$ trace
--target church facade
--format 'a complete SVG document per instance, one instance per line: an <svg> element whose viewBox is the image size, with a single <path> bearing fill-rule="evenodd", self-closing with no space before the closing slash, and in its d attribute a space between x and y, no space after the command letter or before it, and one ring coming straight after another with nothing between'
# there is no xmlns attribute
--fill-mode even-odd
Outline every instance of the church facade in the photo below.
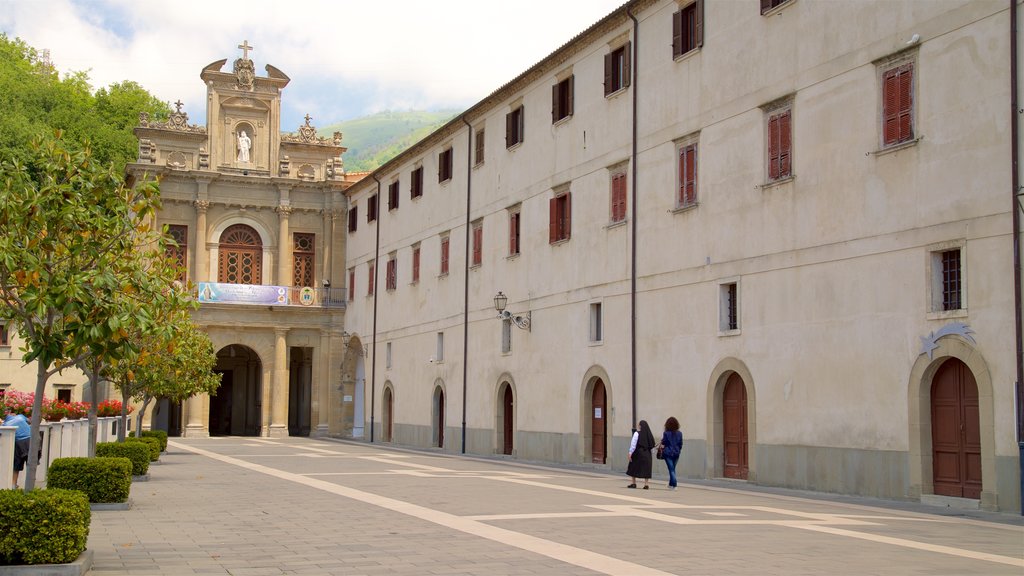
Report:
<svg viewBox="0 0 1024 576"><path fill-rule="evenodd" d="M631 429L644 418L658 434L669 415L680 419L685 442L679 468L683 477L740 479L769 485L899 499L953 497L988 509L1020 511L1020 467L1016 431L1015 280L1011 140L1010 13L1005 1L871 2L634 0L622 6L429 136L348 189L346 330L366 351L358 382L364 385L367 437L382 441L461 452L625 470Z"/></svg>

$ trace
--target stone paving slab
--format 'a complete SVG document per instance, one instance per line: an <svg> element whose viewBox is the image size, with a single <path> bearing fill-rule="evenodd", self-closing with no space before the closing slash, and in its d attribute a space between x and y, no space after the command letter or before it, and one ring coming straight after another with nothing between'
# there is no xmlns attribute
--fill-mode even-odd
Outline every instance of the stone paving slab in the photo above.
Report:
<svg viewBox="0 0 1024 576"><path fill-rule="evenodd" d="M930 513L927 507L872 505L845 498L752 488L740 483L684 482L676 492L653 480L651 490L626 490L623 475L393 448L383 445L312 439L213 438L174 439L148 482L132 485L132 510L94 512L88 546L94 553L92 574L224 574L257 576L287 574L403 575L690 574L1007 574L1024 575L1024 527L1017 517L979 513L968 516Z"/></svg>

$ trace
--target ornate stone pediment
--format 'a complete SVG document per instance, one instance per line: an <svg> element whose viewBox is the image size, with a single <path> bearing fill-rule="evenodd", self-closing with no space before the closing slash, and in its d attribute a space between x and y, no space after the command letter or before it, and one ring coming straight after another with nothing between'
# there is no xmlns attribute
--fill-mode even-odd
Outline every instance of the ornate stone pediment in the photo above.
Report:
<svg viewBox="0 0 1024 576"><path fill-rule="evenodd" d="M183 104L180 100L175 103L176 111L171 114L166 122L151 122L147 112L139 112L139 126L145 128L149 128L169 130L183 132L206 134L206 128L202 126L193 125L188 125L188 114L180 110Z"/></svg>
<svg viewBox="0 0 1024 576"><path fill-rule="evenodd" d="M282 135L282 142L288 142L330 146L336 146L340 144L341 136L341 132L335 132L333 139L318 137L316 130L310 123L311 117L307 114L305 117L305 124L299 127L297 133L287 133Z"/></svg>

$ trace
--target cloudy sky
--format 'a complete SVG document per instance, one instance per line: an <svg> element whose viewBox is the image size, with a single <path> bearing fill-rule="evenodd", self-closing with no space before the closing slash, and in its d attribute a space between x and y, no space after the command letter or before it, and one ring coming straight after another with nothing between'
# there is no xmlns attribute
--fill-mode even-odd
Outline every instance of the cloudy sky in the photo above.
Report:
<svg viewBox="0 0 1024 576"><path fill-rule="evenodd" d="M294 131L308 112L315 127L384 110L466 108L478 101L623 4L625 0L169 0L0 0L0 31L50 53L51 61L62 71L87 71L94 88L127 79L135 80L164 101L183 100L191 122L205 124L205 89L198 73L208 64L226 57L225 72L242 52L235 47L245 40L255 48L250 54L261 77L268 62L292 78L284 94L283 130Z"/></svg>

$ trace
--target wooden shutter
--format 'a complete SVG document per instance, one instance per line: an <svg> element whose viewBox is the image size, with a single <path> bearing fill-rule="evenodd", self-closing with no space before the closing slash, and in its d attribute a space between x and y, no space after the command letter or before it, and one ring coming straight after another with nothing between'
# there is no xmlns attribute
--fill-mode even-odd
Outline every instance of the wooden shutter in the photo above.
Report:
<svg viewBox="0 0 1024 576"><path fill-rule="evenodd" d="M680 188L679 193L679 204L682 206L687 206L695 203L697 179L697 169L696 160L697 148L696 144L692 144L681 149L679 160Z"/></svg>
<svg viewBox="0 0 1024 576"><path fill-rule="evenodd" d="M387 267L387 289L391 290L395 290L397 286L397 261L393 258L388 260Z"/></svg>
<svg viewBox="0 0 1024 576"><path fill-rule="evenodd" d="M353 301L355 292L355 268L349 270L349 276L348 291L349 301Z"/></svg>
<svg viewBox="0 0 1024 576"><path fill-rule="evenodd" d="M514 121L513 117L514 111L506 114L506 147L509 148L516 143L513 138Z"/></svg>
<svg viewBox="0 0 1024 576"><path fill-rule="evenodd" d="M631 55L631 42L627 42L623 47L623 70L622 87L627 87L631 85L632 60Z"/></svg>
<svg viewBox="0 0 1024 576"><path fill-rule="evenodd" d="M683 24L683 11L681 10L672 14L672 50L673 58L680 56L683 52L682 34Z"/></svg>
<svg viewBox="0 0 1024 576"><path fill-rule="evenodd" d="M570 75L566 80L567 84L567 90L566 115L572 115L574 112L574 75Z"/></svg>
<svg viewBox="0 0 1024 576"><path fill-rule="evenodd" d="M557 81L552 87L552 107L551 109L552 123L554 123L561 118L560 111L560 89L561 83Z"/></svg>
<svg viewBox="0 0 1024 576"><path fill-rule="evenodd" d="M354 205L350 208L349 217L349 221L348 230L351 234L357 230L357 220L358 222L357 211L358 207Z"/></svg>
<svg viewBox="0 0 1024 576"><path fill-rule="evenodd" d="M612 183L612 208L611 221L616 222L624 220L626 212L626 176L623 172L613 176Z"/></svg>
<svg viewBox="0 0 1024 576"><path fill-rule="evenodd" d="M780 140L779 115L769 116L768 129L768 174L769 180L777 180L780 176Z"/></svg>
<svg viewBox="0 0 1024 576"><path fill-rule="evenodd" d="M564 230L562 236L563 239L569 239L571 236L571 193L567 192L564 196L564 218L563 216Z"/></svg>
<svg viewBox="0 0 1024 576"><path fill-rule="evenodd" d="M913 111L913 63L910 62L887 71L883 75L883 142L886 146L913 139L912 115Z"/></svg>
<svg viewBox="0 0 1024 576"><path fill-rule="evenodd" d="M912 95L913 63L908 63L900 67L898 121L900 142L913 139L912 122Z"/></svg>
<svg viewBox="0 0 1024 576"><path fill-rule="evenodd" d="M696 0L696 23L695 27L696 37L696 47L703 47L704 25L704 0Z"/></svg>
<svg viewBox="0 0 1024 576"><path fill-rule="evenodd" d="M375 269L375 265L372 263L370 263L368 268L369 272L368 283L368 295L373 295L374 291Z"/></svg>
<svg viewBox="0 0 1024 576"><path fill-rule="evenodd" d="M413 250L412 259L412 282L418 282L419 278L420 266L420 248L418 247Z"/></svg>
<svg viewBox="0 0 1024 576"><path fill-rule="evenodd" d="M558 229L557 231L558 219L557 198L551 198L549 201L549 243L555 243L558 239Z"/></svg>
<svg viewBox="0 0 1024 576"><path fill-rule="evenodd" d="M446 237L441 240L441 274L447 274L449 270L449 239Z"/></svg>
<svg viewBox="0 0 1024 576"><path fill-rule="evenodd" d="M478 225L473 228L473 245L472 249L473 265L479 265L482 261L482 225Z"/></svg>
<svg viewBox="0 0 1024 576"><path fill-rule="evenodd" d="M476 132L475 151L475 163L478 164L482 163L484 161L485 145L484 147L485 140L484 136L486 131L482 129Z"/></svg>
<svg viewBox="0 0 1024 576"><path fill-rule="evenodd" d="M518 241L518 232L519 212L509 214L509 255L519 254Z"/></svg>
<svg viewBox="0 0 1024 576"><path fill-rule="evenodd" d="M605 55L604 58L604 95L606 96L610 94L614 91L613 84L613 77L612 73L613 67L613 58L614 50L613 52Z"/></svg>
<svg viewBox="0 0 1024 576"><path fill-rule="evenodd" d="M780 134L779 147L779 178L788 178L791 174L791 143L792 137L791 114L791 110L787 110L779 116L779 130Z"/></svg>

